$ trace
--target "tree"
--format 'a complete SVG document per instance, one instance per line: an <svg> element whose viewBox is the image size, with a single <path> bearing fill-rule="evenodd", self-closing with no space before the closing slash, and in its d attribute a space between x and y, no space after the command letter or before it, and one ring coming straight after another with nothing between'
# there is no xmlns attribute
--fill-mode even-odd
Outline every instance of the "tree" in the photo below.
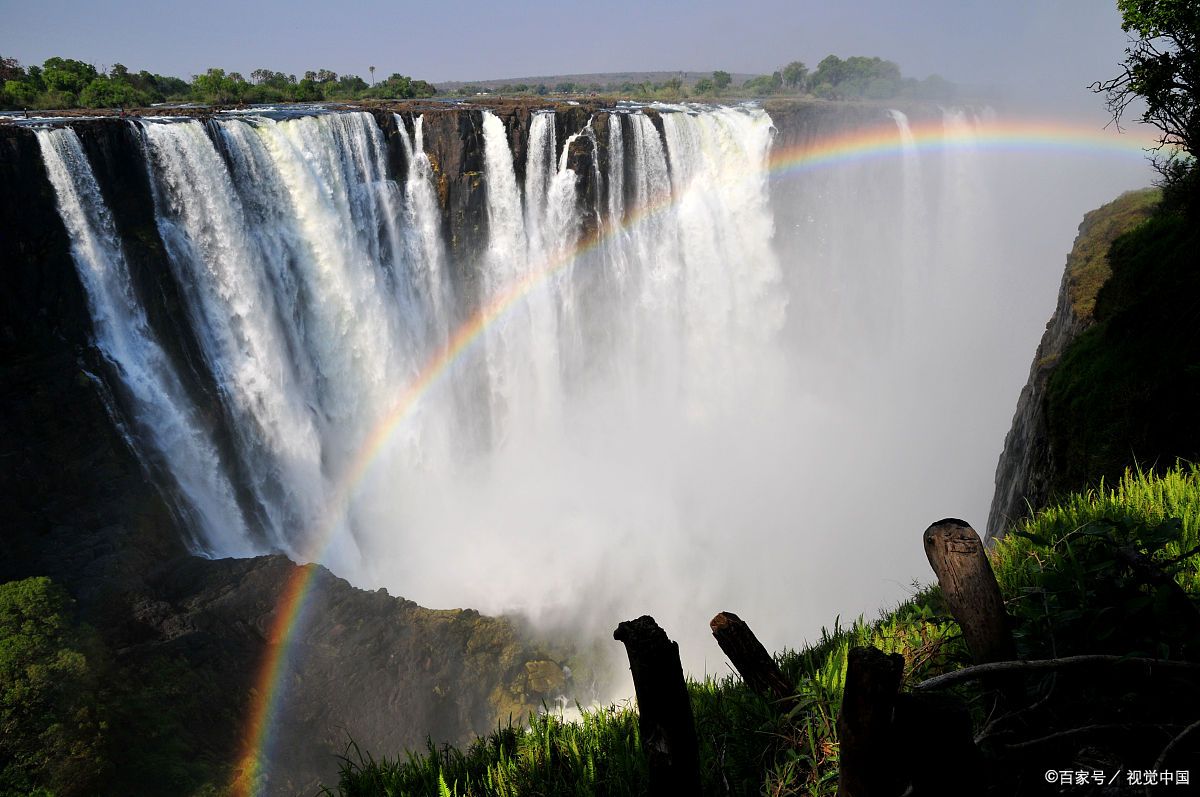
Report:
<svg viewBox="0 0 1200 797"><path fill-rule="evenodd" d="M79 95L79 102L83 107L94 108L133 107L147 104L146 99L136 88L127 81L102 75L100 75L87 85Z"/></svg>
<svg viewBox="0 0 1200 797"><path fill-rule="evenodd" d="M720 70L712 72L712 80L715 90L719 93L728 87L732 80L730 73Z"/></svg>
<svg viewBox="0 0 1200 797"><path fill-rule="evenodd" d="M374 74L376 70L376 66L372 65L368 67L371 78L371 85L374 86Z"/></svg>
<svg viewBox="0 0 1200 797"><path fill-rule="evenodd" d="M76 95L84 89L99 74L93 65L76 60L53 57L44 62L42 70L42 77L48 90Z"/></svg>
<svg viewBox="0 0 1200 797"><path fill-rule="evenodd" d="M782 80L784 84L793 89L803 86L808 73L807 67L803 62L797 61L793 61L786 65L781 71Z"/></svg>
<svg viewBox="0 0 1200 797"><path fill-rule="evenodd" d="M1155 127L1159 131L1158 150L1154 162L1167 187L1193 182L1193 192L1200 193L1200 186L1194 159L1180 158L1180 149L1194 157L1200 149L1200 3L1196 0L1118 0L1117 4L1122 16L1122 28L1130 36L1121 73L1112 79L1093 84L1093 90L1106 95L1106 105L1117 125L1138 97L1146 103L1138 119Z"/></svg>
<svg viewBox="0 0 1200 797"><path fill-rule="evenodd" d="M714 84L712 80L708 78L701 78L696 82L695 87L696 91L702 94L708 94L714 91Z"/></svg>
<svg viewBox="0 0 1200 797"><path fill-rule="evenodd" d="M784 83L784 80L781 72L777 71L770 75L761 75L748 79L743 84L743 89L755 95L769 95L778 91Z"/></svg>
<svg viewBox="0 0 1200 797"><path fill-rule="evenodd" d="M101 785L106 765L104 750L106 728L103 717L98 715L97 640L71 622L72 601L63 589L44 577L0 584L0 789L6 794L44 794L43 786L60 795L94 794Z"/></svg>
<svg viewBox="0 0 1200 797"><path fill-rule="evenodd" d="M26 75L25 71L21 66L18 60L14 58L0 56L0 82L11 80L20 80L24 79Z"/></svg>
<svg viewBox="0 0 1200 797"><path fill-rule="evenodd" d="M196 99L213 104L226 104L240 100L250 87L238 72L226 74L224 69L217 68L211 68L204 74L193 77L192 90Z"/></svg>

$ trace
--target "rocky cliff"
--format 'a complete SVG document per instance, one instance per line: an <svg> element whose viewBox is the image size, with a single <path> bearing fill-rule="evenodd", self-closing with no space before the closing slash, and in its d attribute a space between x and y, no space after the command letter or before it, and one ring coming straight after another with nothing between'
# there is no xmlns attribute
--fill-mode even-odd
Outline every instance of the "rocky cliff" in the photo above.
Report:
<svg viewBox="0 0 1200 797"><path fill-rule="evenodd" d="M1115 239L1148 218L1157 202L1158 191L1148 190L1125 193L1116 200L1086 214L1067 260L1055 310L1038 345L1027 382L1020 394L1013 420L996 470L995 491L987 523L987 539L1000 539L1010 525L1047 504L1055 484L1056 461L1050 442L1047 406L1049 382L1064 353L1083 331L1091 326L1098 293L1111 274L1108 259L1109 249Z"/></svg>

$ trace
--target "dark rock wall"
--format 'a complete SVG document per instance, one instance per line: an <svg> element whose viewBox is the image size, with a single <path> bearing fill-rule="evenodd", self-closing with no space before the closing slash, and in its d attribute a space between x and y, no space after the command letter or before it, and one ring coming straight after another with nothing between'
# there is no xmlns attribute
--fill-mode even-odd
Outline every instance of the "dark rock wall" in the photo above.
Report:
<svg viewBox="0 0 1200 797"><path fill-rule="evenodd" d="M1066 349L1091 322L1076 315L1068 288L1068 278L1065 273L1060 288L1056 308L1037 347L1027 383L1021 390L1010 431L1006 435L1004 446L996 471L994 495L989 512L985 541L1002 538L1010 524L1028 516L1030 507L1036 509L1044 505L1049 496L1054 469L1049 442L1049 434L1045 409L1047 384L1056 364Z"/></svg>
<svg viewBox="0 0 1200 797"><path fill-rule="evenodd" d="M0 542L0 577L6 580L45 574L72 584L85 607L93 607L122 575L141 569L147 560L184 553L172 514L148 480L108 412L115 399L105 388L108 365L90 343L91 325L85 292L79 281L36 138L30 130L0 126L0 270L0 301L3 317L0 340L0 492L7 510Z"/></svg>

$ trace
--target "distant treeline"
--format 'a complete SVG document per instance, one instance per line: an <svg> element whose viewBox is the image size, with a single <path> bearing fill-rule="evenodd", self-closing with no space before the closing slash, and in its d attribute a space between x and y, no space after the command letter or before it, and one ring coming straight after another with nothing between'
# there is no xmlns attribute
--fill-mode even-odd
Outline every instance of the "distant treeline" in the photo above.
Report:
<svg viewBox="0 0 1200 797"><path fill-rule="evenodd" d="M375 83L374 67L370 67L371 83L356 75L340 75L327 69L306 72L302 77L262 68L251 71L249 78L214 67L188 81L143 71L135 73L119 62L105 72L86 62L54 56L39 66L23 67L16 59L0 57L0 108L23 109L144 107L162 102L223 104L404 99L433 96L438 91L432 84L397 73ZM835 100L909 98L947 101L955 99L958 87L935 74L923 80L902 76L898 64L876 57L854 56L844 59L829 54L811 73L804 63L795 60L771 74L752 77L736 87L729 72L718 70L689 84L680 76L657 82L588 83L565 81L552 84L467 84L454 90L459 97L486 94L514 95L618 95L631 98L672 100L783 95L806 95Z"/></svg>
<svg viewBox="0 0 1200 797"><path fill-rule="evenodd" d="M485 94L515 95L580 94L615 95L648 99L702 99L720 97L758 97L776 95L806 95L835 100L856 99L889 99L898 97L946 101L954 99L959 90L956 85L936 74L921 80L903 76L898 64L876 57L854 56L844 59L829 54L812 73L803 62L794 61L774 72L749 78L739 86L734 86L730 72L718 70L693 82L685 81L682 75L657 82L579 82L565 81L552 84L543 83L469 84L457 88L454 93L464 97Z"/></svg>
<svg viewBox="0 0 1200 797"><path fill-rule="evenodd" d="M164 102L194 102L221 104L354 100L367 98L400 99L433 96L437 89L427 82L396 73L372 85L356 75L339 75L327 69L306 72L301 78L263 68L254 70L248 80L239 73L212 68L188 81L144 71L134 73L122 64L115 64L105 73L85 61L56 57L48 59L40 66L23 67L16 59L0 57L0 107L11 109L43 109L141 107Z"/></svg>

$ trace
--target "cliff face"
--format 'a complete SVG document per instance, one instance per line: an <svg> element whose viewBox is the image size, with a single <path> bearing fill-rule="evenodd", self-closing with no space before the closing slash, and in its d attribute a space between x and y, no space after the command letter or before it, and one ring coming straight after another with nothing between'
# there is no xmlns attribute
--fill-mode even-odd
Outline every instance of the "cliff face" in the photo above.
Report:
<svg viewBox="0 0 1200 797"><path fill-rule="evenodd" d="M1046 504L1055 485L1058 468L1050 441L1047 406L1049 382L1061 358L1071 344L1094 323L1093 313L1097 295L1111 273L1108 263L1108 250L1114 240L1149 217L1157 201L1157 190L1126 193L1116 200L1086 214L1068 259L1059 290L1057 305L1037 348L1027 382L1020 394L1013 420L996 470L995 491L988 517L986 539L1002 539L1008 527Z"/></svg>
<svg viewBox="0 0 1200 797"><path fill-rule="evenodd" d="M184 756L199 763L200 776L220 785L239 753L277 606L298 566L279 556L239 560L210 560L188 556L171 501L154 485L164 483L140 464L122 431L123 397L109 392L113 368L92 344L90 315L35 135L30 129L0 125L0 447L0 493L8 513L0 544L0 580L49 575L75 597L83 620L96 627L113 657L120 689L169 691L169 704L158 707L176 738L152 740L117 755L125 779L96 787L111 793L182 794L201 784L198 780L139 781L147 758ZM336 778L336 758L351 737L371 749L396 751L434 741L459 741L494 728L498 717L520 717L574 688L561 666L572 652L540 643L513 622L468 611L432 611L382 592L364 592L319 567L307 614L291 652L297 667L285 673L285 694L268 786L272 794L308 792ZM150 322L171 345L189 389L200 394L214 389L184 323L181 302L158 230L141 143L130 122L107 119L73 122L119 232ZM424 134L437 174L445 237L456 265L455 287L470 308L476 300L473 261L487 235L481 110L425 111ZM498 108L515 150L523 152L528 136L528 108ZM389 167L402 178L406 164L391 110L374 114L389 141ZM574 112L569 124L587 124L588 113ZM400 115L411 135L412 115Z"/></svg>
<svg viewBox="0 0 1200 797"><path fill-rule="evenodd" d="M1028 379L1020 394L1010 430L1007 434L995 477L995 492L988 515L986 540L1002 538L1009 525L1027 516L1030 508L1042 507L1048 498L1054 465L1050 451L1045 403L1047 383L1059 359L1068 346L1091 322L1091 318L1080 318L1075 312L1065 273L1060 286L1056 308L1038 345Z"/></svg>

